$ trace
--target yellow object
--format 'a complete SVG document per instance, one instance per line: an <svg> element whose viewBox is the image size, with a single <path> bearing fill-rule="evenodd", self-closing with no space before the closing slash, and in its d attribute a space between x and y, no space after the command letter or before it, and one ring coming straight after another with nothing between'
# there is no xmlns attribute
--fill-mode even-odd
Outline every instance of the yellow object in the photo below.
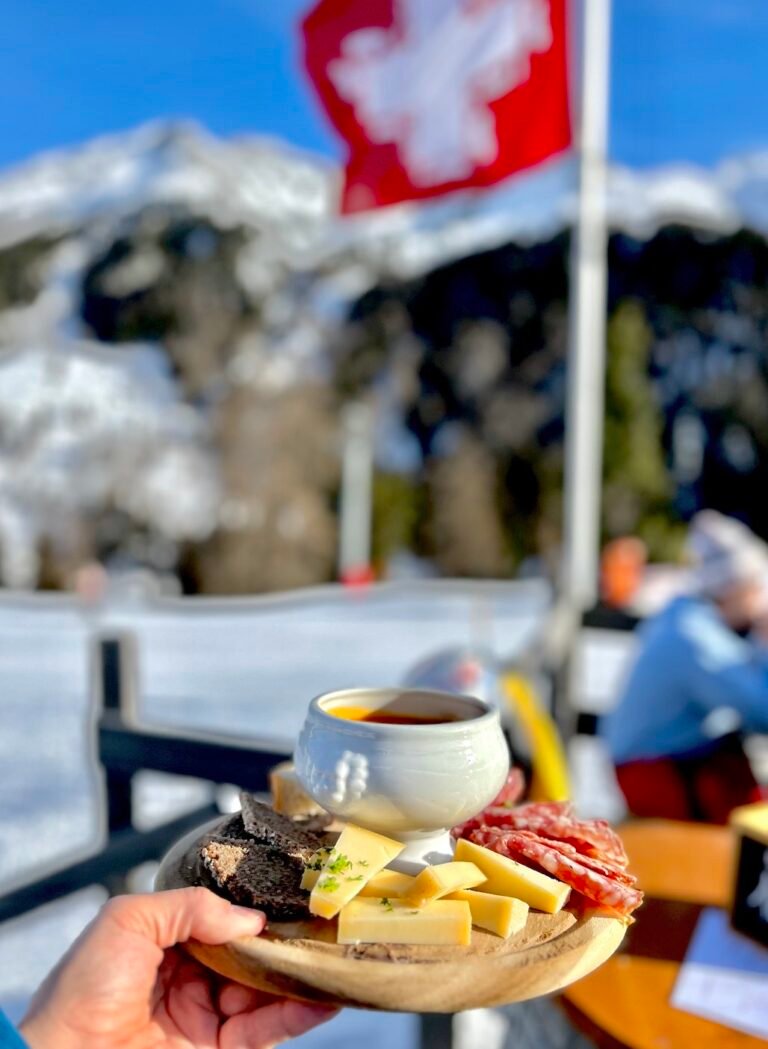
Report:
<svg viewBox="0 0 768 1049"><path fill-rule="evenodd" d="M403 901L384 898L359 898L350 902L339 914L337 942L341 944L372 943L449 945L468 946L471 942L471 914L469 905L464 901L435 901L422 908L415 908Z"/></svg>
<svg viewBox="0 0 768 1049"><path fill-rule="evenodd" d="M282 762L269 771L269 783L273 807L276 812L290 817L297 816L318 814L324 811L305 791L298 778L294 766L291 762Z"/></svg>
<svg viewBox="0 0 768 1049"><path fill-rule="evenodd" d="M563 801L569 799L571 791L565 752L556 724L543 708L528 678L518 673L505 673L501 679L501 687L513 717L523 730L530 748L533 775L530 794L533 800Z"/></svg>
<svg viewBox="0 0 768 1049"><path fill-rule="evenodd" d="M325 710L325 713L345 720L362 721L373 712L373 708L359 705L338 705Z"/></svg>
<svg viewBox="0 0 768 1049"><path fill-rule="evenodd" d="M729 822L732 827L739 832L745 834L762 843L768 845L768 802L760 802L738 807L731 812Z"/></svg>
<svg viewBox="0 0 768 1049"><path fill-rule="evenodd" d="M321 870L310 896L309 907L311 913L324 918L332 918L352 899L356 896L370 879L377 874L401 852L404 847L402 843L365 829L350 824L345 827Z"/></svg>
<svg viewBox="0 0 768 1049"><path fill-rule="evenodd" d="M400 898L405 895L415 880L414 876L399 872L384 869L368 881L358 895L362 897L385 897Z"/></svg>
<svg viewBox="0 0 768 1049"><path fill-rule="evenodd" d="M404 897L405 902L415 907L420 907L457 890L474 888L487 880L484 874L473 862L448 862L426 867L417 876Z"/></svg>
<svg viewBox="0 0 768 1049"><path fill-rule="evenodd" d="M447 896L446 900L462 900L469 904L473 924L506 939L525 927L529 911L529 905L520 899L470 889L458 891Z"/></svg>
<svg viewBox="0 0 768 1049"><path fill-rule="evenodd" d="M414 876L385 869L376 874L365 884L358 894L362 897L386 897L400 898L404 896L415 880ZM310 867L305 868L301 883L301 889L312 890L320 876L320 866L316 868Z"/></svg>
<svg viewBox="0 0 768 1049"><path fill-rule="evenodd" d="M561 910L570 895L570 887L555 879L531 869L517 862L476 844L461 839L457 842L455 855L457 859L474 863L488 877L480 891L521 899L532 907L553 914Z"/></svg>

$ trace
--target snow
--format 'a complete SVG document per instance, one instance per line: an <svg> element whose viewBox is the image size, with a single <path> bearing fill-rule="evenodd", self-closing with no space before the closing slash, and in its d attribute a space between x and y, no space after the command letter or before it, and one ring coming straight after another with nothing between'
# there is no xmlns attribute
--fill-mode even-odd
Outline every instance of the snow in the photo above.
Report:
<svg viewBox="0 0 768 1049"><path fill-rule="evenodd" d="M172 541L205 537L215 526L218 482L203 418L185 410L170 378L162 373L162 352L139 347L104 350L85 341L78 301L85 267L118 236L124 221L143 208L188 206L220 227L239 226L247 235L236 264L236 276L262 312L262 330L235 347L227 379L281 392L299 381L323 380L328 366L326 353L352 300L383 279L413 277L452 259L510 241L529 242L552 236L572 220L576 206L574 158L565 155L483 193L459 193L428 205L404 205L342 219L334 216L339 173L325 162L276 142L245 137L220 140L195 124L158 122L40 157L0 175L0 248L33 236L63 238L41 263L42 288L35 301L0 312L0 583L33 586L37 576L36 543L53 517L72 531L78 512L113 497L115 505ZM615 167L609 171L608 216L612 227L647 237L662 223L676 221L714 232L731 232L743 223L768 232L768 151L730 159L712 171L681 165L641 172ZM112 292L129 294L148 285L157 274L161 259L148 248L111 271ZM415 447L389 413L382 421L380 456L398 470L412 469Z"/></svg>
<svg viewBox="0 0 768 1049"><path fill-rule="evenodd" d="M124 133L99 137L81 147L47 153L0 176L0 245L12 243L44 231L71 230L106 216L111 222L150 204L181 203L202 211L223 227L240 222L260 228L280 229L281 242L302 251L310 232L324 222L329 212L333 177L321 161L262 140L242 138L220 141L195 124L155 122ZM293 220L283 228L286 216Z"/></svg>
<svg viewBox="0 0 768 1049"><path fill-rule="evenodd" d="M369 595L333 587L257 600L186 599L145 602L115 593L104 608L85 608L67 596L0 595L0 830L4 846L0 853L0 890L96 847L101 836L100 780L91 756L90 727L93 713L88 694L88 642L90 630L131 632L139 639L142 718L151 723L274 739L291 749L309 699L320 691L357 684L396 684L404 678L407 668L444 644L479 643L477 609L482 606L494 620L494 635L502 651L512 656L529 644L550 596L544 584L443 583L387 584ZM94 887L0 926L0 952L15 964L0 968L0 1007L18 1020L34 987L94 914L105 897ZM307 1049L353 1048L363 1039L374 1049L416 1047L417 1018L346 1011L333 1025L294 1043ZM198 782L144 773L136 787L140 823L147 825L201 803L210 788Z"/></svg>
<svg viewBox="0 0 768 1049"><path fill-rule="evenodd" d="M403 276L415 275L439 263L511 240L526 242L547 237L568 224L575 214L576 168L572 157L559 157L483 193L458 193L430 204L404 205L342 219L334 218L339 174L327 161L273 140L255 137L217 138L196 124L155 122L127 132L97 138L82 146L48 153L0 174L0 247L42 233L74 231L106 221L111 226L140 208L156 204L188 205L225 228L237 224L268 235L271 255L296 269L331 263L339 270L363 264L371 279L382 270ZM645 236L666 222L681 222L726 233L743 224L768 232L768 151L757 151L728 159L713 170L678 164L640 171L610 166L608 210L610 226ZM254 270L254 282L263 283L265 274Z"/></svg>
<svg viewBox="0 0 768 1049"><path fill-rule="evenodd" d="M31 345L27 350L0 354L0 583L16 587L34 586L37 574L37 544L45 536L61 541L89 509L112 504L174 541L208 536L217 523L218 481L203 418L181 403L163 357L155 348L135 346L109 350L96 344L72 343L57 349Z"/></svg>

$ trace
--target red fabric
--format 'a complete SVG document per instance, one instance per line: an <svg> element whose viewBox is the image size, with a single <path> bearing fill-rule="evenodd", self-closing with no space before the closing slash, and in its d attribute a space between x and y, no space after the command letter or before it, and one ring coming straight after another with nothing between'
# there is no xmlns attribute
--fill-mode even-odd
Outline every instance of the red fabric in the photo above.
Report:
<svg viewBox="0 0 768 1049"><path fill-rule="evenodd" d="M738 739L728 736L716 749L705 755L635 761L618 766L616 771L619 784L631 814L641 817L700 821L725 824L732 809L764 798L766 792L756 782L748 760Z"/></svg>
<svg viewBox="0 0 768 1049"><path fill-rule="evenodd" d="M550 27L539 32L538 43L522 53L523 64L512 89L500 94L494 93L492 75L512 84L510 69L517 69L515 51L482 71L484 94L476 98L477 80L467 79L463 100L490 112L490 124L497 143L468 173L458 178L435 179L428 184L413 175L413 167L404 162L402 141L403 127L413 127L410 88L420 77L400 78L396 83L403 110L392 113L392 134L378 133L374 142L359 105L349 99L351 88L339 88L340 59L359 89L361 61L368 71L386 54L413 48L417 34L407 29L410 6L425 0L320 0L302 22L305 67L330 121L348 145L340 210L349 213L405 201L431 198L457 189L489 186L516 172L532 167L569 147L571 138L568 90L566 0L443 0L444 8L433 1L434 22L439 22L447 12L458 10L467 34L454 34L447 43L437 24L421 32L418 53L435 73L432 82L437 86L430 101L429 121L449 120L453 86L458 82L451 60L461 69L455 49L461 50L460 35L466 38L476 23L500 6L506 7L507 23L516 34L523 18ZM468 118L461 121L464 138L478 121ZM374 29L373 36L361 37L360 31ZM391 90L383 94L390 102Z"/></svg>

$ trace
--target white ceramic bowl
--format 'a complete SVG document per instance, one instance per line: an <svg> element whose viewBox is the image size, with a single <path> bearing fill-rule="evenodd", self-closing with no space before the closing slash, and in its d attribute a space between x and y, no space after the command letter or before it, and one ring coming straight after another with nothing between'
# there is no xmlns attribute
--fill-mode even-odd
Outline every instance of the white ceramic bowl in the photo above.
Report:
<svg viewBox="0 0 768 1049"><path fill-rule="evenodd" d="M311 701L294 756L296 771L306 790L321 806L339 818L406 842L406 848L395 865L404 870L415 870L427 863L447 860L453 854L448 829L478 813L493 800L503 784L509 768L509 752L501 729L498 711L477 698L435 691L396 689L352 689L325 694ZM345 705L430 717L447 716L458 719L438 724L390 724L345 720L328 711Z"/></svg>

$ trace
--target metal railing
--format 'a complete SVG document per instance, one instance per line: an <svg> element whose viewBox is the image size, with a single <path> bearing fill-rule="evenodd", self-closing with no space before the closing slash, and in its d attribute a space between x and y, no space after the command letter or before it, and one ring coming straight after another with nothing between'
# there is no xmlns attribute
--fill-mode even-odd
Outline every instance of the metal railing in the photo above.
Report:
<svg viewBox="0 0 768 1049"><path fill-rule="evenodd" d="M268 788L268 770L288 756L284 749L266 740L243 740L221 736L171 732L142 725L137 721L137 656L134 639L129 635L98 638L94 645L94 676L98 713L95 722L95 752L103 775L106 836L101 849L9 890L0 899L0 922L20 916L42 905L92 885L102 885L112 894L125 891L129 874L143 863L159 860L167 849L181 836L221 813L214 801L150 829L137 829L133 801L133 782L137 772L154 771L209 780L215 784L236 784L246 790L263 791Z"/></svg>

